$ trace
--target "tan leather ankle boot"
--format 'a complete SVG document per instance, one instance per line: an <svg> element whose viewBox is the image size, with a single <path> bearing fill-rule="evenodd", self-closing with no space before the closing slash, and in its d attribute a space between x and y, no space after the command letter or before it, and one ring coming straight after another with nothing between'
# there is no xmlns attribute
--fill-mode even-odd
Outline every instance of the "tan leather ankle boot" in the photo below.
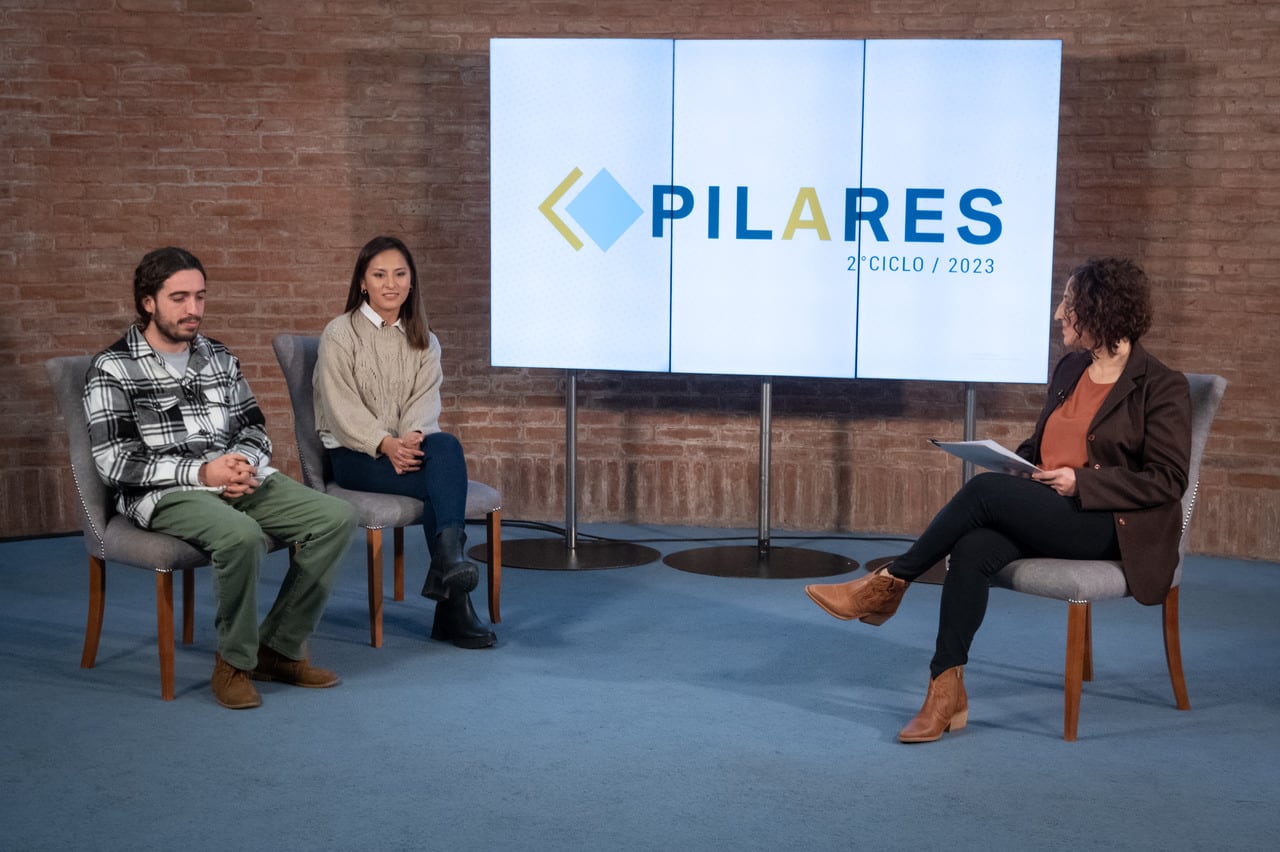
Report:
<svg viewBox="0 0 1280 852"><path fill-rule="evenodd" d="M904 743L932 742L940 739L944 732L962 729L967 725L968 703L963 681L963 666L957 666L946 670L930 681L925 701L921 710L899 733L899 740Z"/></svg>
<svg viewBox="0 0 1280 852"><path fill-rule="evenodd" d="M854 580L838 584L818 584L805 586L806 594L825 611L835 617L843 620L858 619L875 626L881 625L896 612L909 583L889 574L887 568Z"/></svg>

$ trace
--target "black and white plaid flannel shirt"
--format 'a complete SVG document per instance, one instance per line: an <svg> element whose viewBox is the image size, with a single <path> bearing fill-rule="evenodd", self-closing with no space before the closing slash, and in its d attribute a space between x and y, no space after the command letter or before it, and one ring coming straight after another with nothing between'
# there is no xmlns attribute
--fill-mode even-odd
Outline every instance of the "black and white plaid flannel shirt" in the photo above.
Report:
<svg viewBox="0 0 1280 852"><path fill-rule="evenodd" d="M117 491L117 509L146 529L157 502L172 491L201 489L198 472L202 463L232 451L244 454L263 479L275 471L269 467L272 447L262 414L240 368L239 360L222 344L198 334L192 342L188 366L180 378L152 348L136 325L124 337L95 357L87 374L84 401L95 464L103 480Z"/></svg>

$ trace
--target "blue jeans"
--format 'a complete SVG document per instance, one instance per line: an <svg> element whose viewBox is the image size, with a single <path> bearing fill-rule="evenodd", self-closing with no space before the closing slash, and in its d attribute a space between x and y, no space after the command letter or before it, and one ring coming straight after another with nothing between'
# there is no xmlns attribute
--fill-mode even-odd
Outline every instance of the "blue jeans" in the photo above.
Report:
<svg viewBox="0 0 1280 852"><path fill-rule="evenodd" d="M894 560L889 573L904 580L914 580L947 555L950 559L942 593L935 654L930 667L934 677L949 668L966 664L972 640L983 620L988 602L990 578L1015 559L1031 557L1112 560L1120 557L1113 512L1081 510L1077 500L1060 495L1040 482L1000 473L984 473L968 481L938 514L907 552Z"/></svg>
<svg viewBox="0 0 1280 852"><path fill-rule="evenodd" d="M437 534L448 527L464 527L468 477L464 455L459 441L450 434L439 432L425 436L420 447L424 454L419 470L397 474L390 460L385 455L377 458L343 447L327 449L335 483L347 489L399 495L421 500L424 505L423 528L429 548Z"/></svg>

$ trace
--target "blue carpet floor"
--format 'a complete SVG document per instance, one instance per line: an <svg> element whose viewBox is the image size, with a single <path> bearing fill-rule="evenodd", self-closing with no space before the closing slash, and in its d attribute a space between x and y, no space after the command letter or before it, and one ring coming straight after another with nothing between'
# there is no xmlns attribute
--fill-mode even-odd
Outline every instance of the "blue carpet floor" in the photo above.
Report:
<svg viewBox="0 0 1280 852"><path fill-rule="evenodd" d="M262 684L264 707L243 713L219 709L208 690L214 645L209 572L198 573L196 643L177 649L177 700L160 701L152 576L135 569L109 565L106 620L96 669L78 669L87 589L83 541L76 537L0 543L0 850L424 850L1233 849L1275 849L1280 805L1280 565L1193 556L1182 586L1182 637L1192 711L1175 710L1163 657L1159 610L1123 600L1094 606L1095 680L1085 685L1078 743L1061 740L1065 604L996 591L966 674L971 706L969 727L932 745L901 746L895 733L921 706L940 589L917 583L897 616L881 628L831 619L806 600L802 580L725 579L678 572L662 564L582 573L505 569L498 647L470 652L428 640L431 606L417 595L424 557L420 534L411 530L407 601L387 601L385 647L369 648L362 537L353 543L342 579L311 646L314 661L339 670L345 682L331 691ZM900 551L901 543L816 540L807 544L863 560ZM641 539L721 534L713 530L595 526L583 531ZM271 555L259 594L264 610L283 573L285 554ZM692 545L661 542L663 554Z"/></svg>

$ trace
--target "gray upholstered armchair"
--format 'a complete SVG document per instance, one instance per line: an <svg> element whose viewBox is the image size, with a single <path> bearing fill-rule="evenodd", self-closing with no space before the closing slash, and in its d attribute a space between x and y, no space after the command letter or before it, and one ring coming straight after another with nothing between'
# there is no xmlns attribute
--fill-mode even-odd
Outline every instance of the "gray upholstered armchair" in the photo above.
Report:
<svg viewBox="0 0 1280 852"><path fill-rule="evenodd" d="M1091 603L1097 601L1129 596L1120 562L1032 558L1013 561L992 578L993 586L1069 602L1065 678L1064 740L1075 741L1077 734L1082 681L1092 680ZM1179 552L1185 557L1190 520L1196 502L1201 461L1213 421L1227 385L1226 379L1215 375L1187 374L1190 386L1192 413L1192 440L1188 485L1182 500L1183 521ZM1163 627L1167 663L1178 710L1190 708L1181 661L1178 625L1178 596L1183 563L1180 559L1171 588L1163 604Z"/></svg>
<svg viewBox="0 0 1280 852"><path fill-rule="evenodd" d="M81 524L88 553L90 581L88 614L81 663L82 669L94 667L104 617L106 562L118 562L155 571L158 642L163 700L174 699L175 642L173 604L173 574L182 573L183 644L193 643L194 568L210 565L209 555L179 539L165 534L143 530L116 512L112 492L101 479L94 464L82 398L90 355L57 357L46 361L46 368L67 432L71 467L79 500ZM282 549L285 544L267 538L269 549Z"/></svg>

